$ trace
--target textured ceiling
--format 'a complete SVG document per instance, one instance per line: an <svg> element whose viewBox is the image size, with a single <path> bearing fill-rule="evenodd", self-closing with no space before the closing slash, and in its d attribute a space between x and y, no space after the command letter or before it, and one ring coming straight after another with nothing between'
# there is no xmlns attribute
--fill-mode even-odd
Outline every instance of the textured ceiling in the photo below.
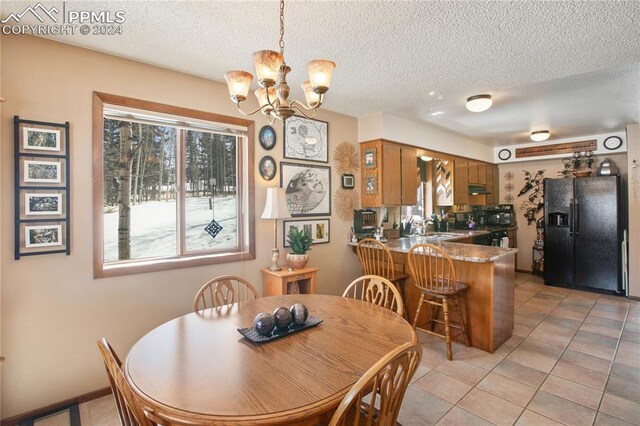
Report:
<svg viewBox="0 0 640 426"><path fill-rule="evenodd" d="M293 69L289 79L295 97L303 98L299 84L305 79L304 63L313 58L329 58L338 63L325 106L331 110L355 116L384 111L430 122L491 144L503 144L521 140L531 127L551 125L553 133L567 137L588 133L593 128L616 130L639 117L638 68L634 65L640 63L640 2L586 2L488 1L466 2L386 1L289 1L285 7L285 59ZM251 52L262 49L277 49L278 27L278 3L271 1L161 1L66 1L67 10L125 10L124 34L119 36L56 36L52 39L220 81L228 69L244 69L252 72ZM486 92L496 95L494 108L482 114L467 113L463 107L466 96ZM20 11L33 2L4 1L0 5L1 16ZM444 111L437 117L429 115L435 111Z"/></svg>

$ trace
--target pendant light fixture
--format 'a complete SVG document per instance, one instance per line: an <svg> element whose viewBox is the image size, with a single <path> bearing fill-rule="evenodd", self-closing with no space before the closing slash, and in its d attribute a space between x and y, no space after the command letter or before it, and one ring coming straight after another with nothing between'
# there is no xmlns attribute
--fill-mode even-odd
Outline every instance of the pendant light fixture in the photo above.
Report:
<svg viewBox="0 0 640 426"><path fill-rule="evenodd" d="M248 71L230 71L225 74L230 96L240 112L244 115L252 115L260 111L268 117L269 123L273 123L276 118L284 122L288 118L298 112L308 118L313 118L323 101L324 94L329 90L332 74L336 64L330 60L318 59L310 61L306 66L310 78L301 84L305 95L306 104L295 100L289 101L290 88L287 83L286 76L292 69L285 64L284 51L284 0L280 0L280 37L279 42L280 52L269 50L263 50L252 53L255 65L258 82L260 86L254 93L258 100L259 107L254 111L247 113L241 110L240 105L247 97L253 77Z"/></svg>
<svg viewBox="0 0 640 426"><path fill-rule="evenodd" d="M550 131L548 130L543 130L539 131L535 131L531 132L530 139L534 141L539 142L547 140L550 136Z"/></svg>
<svg viewBox="0 0 640 426"><path fill-rule="evenodd" d="M487 94L481 94L479 95L475 95L467 98L466 107L469 111L476 112L480 112L484 111L488 109L492 106L492 99L491 95Z"/></svg>

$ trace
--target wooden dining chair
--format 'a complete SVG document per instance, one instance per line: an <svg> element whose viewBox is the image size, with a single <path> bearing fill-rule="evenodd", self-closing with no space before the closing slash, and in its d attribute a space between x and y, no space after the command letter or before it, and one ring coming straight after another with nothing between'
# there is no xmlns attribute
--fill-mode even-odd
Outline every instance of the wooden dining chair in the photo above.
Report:
<svg viewBox="0 0 640 426"><path fill-rule="evenodd" d="M104 338L97 343L103 359L114 397L118 413L123 426L151 426L157 424L149 419L140 405L124 376L122 369L122 363L109 343Z"/></svg>
<svg viewBox="0 0 640 426"><path fill-rule="evenodd" d="M463 297L467 286L462 283L457 282L454 264L448 254L438 247L428 244L419 244L412 247L408 253L408 261L411 273L416 286L422 291L413 323L415 329L424 302L430 304L429 317L430 330L424 332L445 338L448 360L452 360L452 339L463 334L468 347L471 343L463 313L458 299ZM445 334L443 335L434 331L434 323L443 324ZM452 322L450 308L455 309L459 322ZM443 313L443 320L438 319L438 313L434 314L433 306L437 312L440 307ZM461 331L454 336L451 335L451 326Z"/></svg>
<svg viewBox="0 0 640 426"><path fill-rule="evenodd" d="M352 425L356 426L365 425L395 426L404 395L412 377L419 365L422 353L422 348L419 343L407 343L390 352L372 366L354 385L342 401L335 412L329 424L331 426Z"/></svg>
<svg viewBox="0 0 640 426"><path fill-rule="evenodd" d="M373 275L365 275L351 282L342 295L344 297L362 300L387 308L397 313L398 315L403 316L404 310L403 300L400 293L394 284L384 277Z"/></svg>
<svg viewBox="0 0 640 426"><path fill-rule="evenodd" d="M212 279L202 286L194 298L193 307L194 313L206 309L254 299L259 297L257 292L252 284L243 278L237 276L227 275L223 275Z"/></svg>
<svg viewBox="0 0 640 426"><path fill-rule="evenodd" d="M371 238L366 238L358 242L356 250L357 255L362 266L364 275L375 275L383 277L389 280L399 289L404 305L406 305L404 298L404 282L408 275L404 272L394 270L394 263L392 254L388 247L379 241Z"/></svg>

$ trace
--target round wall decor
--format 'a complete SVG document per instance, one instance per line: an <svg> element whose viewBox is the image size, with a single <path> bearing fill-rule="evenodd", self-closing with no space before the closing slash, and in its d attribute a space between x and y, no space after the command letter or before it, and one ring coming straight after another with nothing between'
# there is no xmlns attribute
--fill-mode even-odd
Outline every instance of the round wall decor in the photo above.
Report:
<svg viewBox="0 0 640 426"><path fill-rule="evenodd" d="M623 142L621 138L617 136L610 136L605 139L603 143L604 148L608 150L615 150L621 147Z"/></svg>
<svg viewBox="0 0 640 426"><path fill-rule="evenodd" d="M264 156L261 160L259 164L259 172L263 179L269 181L273 179L276 174L277 166L276 162L273 157L269 156Z"/></svg>
<svg viewBox="0 0 640 426"><path fill-rule="evenodd" d="M501 160L505 161L511 158L511 151L508 149L503 149L498 152L498 158Z"/></svg>
<svg viewBox="0 0 640 426"><path fill-rule="evenodd" d="M272 126L266 125L261 128L259 135L259 141L261 146L266 150L270 150L274 148L277 140L276 133Z"/></svg>

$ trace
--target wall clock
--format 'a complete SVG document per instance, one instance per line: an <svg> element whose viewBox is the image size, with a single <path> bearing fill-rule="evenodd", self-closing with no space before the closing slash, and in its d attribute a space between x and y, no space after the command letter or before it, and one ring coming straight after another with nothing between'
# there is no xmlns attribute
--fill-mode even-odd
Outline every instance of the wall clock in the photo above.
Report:
<svg viewBox="0 0 640 426"><path fill-rule="evenodd" d="M499 159L505 161L511 158L511 151L508 149L503 149L499 151L498 155Z"/></svg>
<svg viewBox="0 0 640 426"><path fill-rule="evenodd" d="M604 148L608 150L615 150L621 147L623 142L621 138L617 136L611 136L607 138L606 138L603 143Z"/></svg>

